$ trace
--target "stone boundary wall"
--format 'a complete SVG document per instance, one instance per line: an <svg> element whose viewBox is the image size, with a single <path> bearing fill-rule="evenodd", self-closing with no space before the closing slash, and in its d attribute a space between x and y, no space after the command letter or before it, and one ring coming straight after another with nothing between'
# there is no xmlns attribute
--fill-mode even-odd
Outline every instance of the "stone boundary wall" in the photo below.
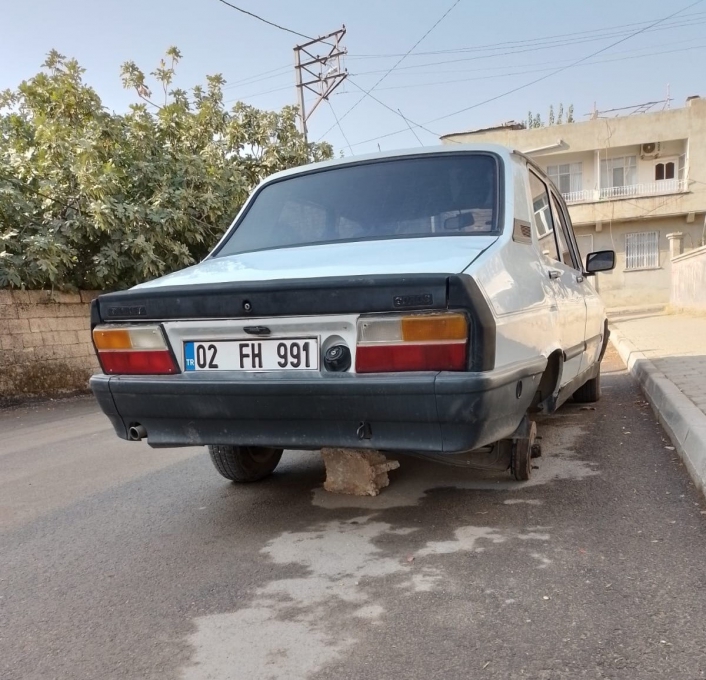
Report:
<svg viewBox="0 0 706 680"><path fill-rule="evenodd" d="M90 339L90 301L101 293L94 291L82 291L78 293L62 293L43 291L0 290L0 404L17 402L29 397L46 397L88 390L88 378L100 369Z"/></svg>
<svg viewBox="0 0 706 680"><path fill-rule="evenodd" d="M672 277L670 303L673 308L689 311L706 312L706 245L697 249L689 251L672 259Z"/></svg>

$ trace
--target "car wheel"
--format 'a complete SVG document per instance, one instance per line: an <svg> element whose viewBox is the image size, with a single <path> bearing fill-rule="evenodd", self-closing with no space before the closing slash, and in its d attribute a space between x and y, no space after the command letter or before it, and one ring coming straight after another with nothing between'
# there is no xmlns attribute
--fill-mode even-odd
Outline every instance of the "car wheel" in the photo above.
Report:
<svg viewBox="0 0 706 680"><path fill-rule="evenodd" d="M211 459L218 472L224 477L237 483L245 483L258 481L270 475L276 468L281 458L283 450L274 448L242 446L219 445L210 445L208 448Z"/></svg>
<svg viewBox="0 0 706 680"><path fill-rule="evenodd" d="M516 481L525 481L530 479L532 468L532 458L541 455L541 449L538 450L536 442L536 434L537 430L535 422L531 422L529 428L528 436L515 439L512 442L511 457L511 463L510 467L512 475Z"/></svg>
<svg viewBox="0 0 706 680"><path fill-rule="evenodd" d="M586 403L597 402L600 398L601 394L600 381L600 368L599 371L595 378L589 380L575 391L573 395L574 401L578 403Z"/></svg>

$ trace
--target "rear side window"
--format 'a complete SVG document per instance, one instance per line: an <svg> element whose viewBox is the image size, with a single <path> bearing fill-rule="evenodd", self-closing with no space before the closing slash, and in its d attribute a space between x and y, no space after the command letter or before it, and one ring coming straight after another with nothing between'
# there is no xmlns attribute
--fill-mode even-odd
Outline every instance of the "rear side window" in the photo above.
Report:
<svg viewBox="0 0 706 680"><path fill-rule="evenodd" d="M214 255L221 256L267 249L344 241L414 237L437 237L497 233L500 200L498 159L491 154L467 153L401 159L337 167L285 179L266 186L258 194L234 231Z"/></svg>
<svg viewBox="0 0 706 680"><path fill-rule="evenodd" d="M575 269L579 269L578 264L575 260L571 252L569 226L566 221L564 213L556 197L552 194L552 201L554 212L556 227L555 233L557 238L557 242L560 259L564 264Z"/></svg>
<svg viewBox="0 0 706 680"><path fill-rule="evenodd" d="M535 233L539 247L543 254L547 257L553 260L558 261L557 249L554 237L554 226L549 193L546 185L530 170L529 177Z"/></svg>

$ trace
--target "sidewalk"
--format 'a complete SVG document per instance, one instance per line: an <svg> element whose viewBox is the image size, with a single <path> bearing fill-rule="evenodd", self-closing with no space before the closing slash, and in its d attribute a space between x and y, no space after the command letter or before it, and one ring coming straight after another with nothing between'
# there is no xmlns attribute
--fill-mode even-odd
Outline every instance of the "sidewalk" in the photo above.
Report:
<svg viewBox="0 0 706 680"><path fill-rule="evenodd" d="M613 319L610 324L612 341L632 375L637 379L685 463L696 484L706 493L706 316L692 316L685 314L645 313L638 315Z"/></svg>

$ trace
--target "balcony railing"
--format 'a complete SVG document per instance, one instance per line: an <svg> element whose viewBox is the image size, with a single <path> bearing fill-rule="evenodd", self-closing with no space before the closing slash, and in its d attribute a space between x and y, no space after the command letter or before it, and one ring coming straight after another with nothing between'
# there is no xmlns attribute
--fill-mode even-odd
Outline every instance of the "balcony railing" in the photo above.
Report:
<svg viewBox="0 0 706 680"><path fill-rule="evenodd" d="M569 204L634 197L639 197L686 192L689 184L687 179L670 179L646 183L603 188L599 190L583 190L563 194L564 199Z"/></svg>
<svg viewBox="0 0 706 680"><path fill-rule="evenodd" d="M594 197L598 192L594 190L581 190L562 194L566 203L576 203L593 201L598 199Z"/></svg>

